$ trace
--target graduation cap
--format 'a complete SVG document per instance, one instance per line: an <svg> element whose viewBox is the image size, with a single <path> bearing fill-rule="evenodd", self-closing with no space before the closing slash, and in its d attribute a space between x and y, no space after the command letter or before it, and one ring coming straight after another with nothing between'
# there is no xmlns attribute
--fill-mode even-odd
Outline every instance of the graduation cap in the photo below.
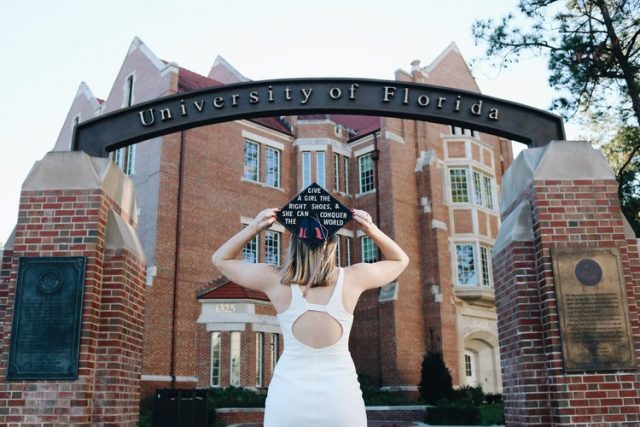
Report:
<svg viewBox="0 0 640 427"><path fill-rule="evenodd" d="M352 219L352 212L320 186L313 183L303 190L284 206L276 215L278 221L294 235L300 239L312 249L321 245L332 237L335 233Z"/></svg>

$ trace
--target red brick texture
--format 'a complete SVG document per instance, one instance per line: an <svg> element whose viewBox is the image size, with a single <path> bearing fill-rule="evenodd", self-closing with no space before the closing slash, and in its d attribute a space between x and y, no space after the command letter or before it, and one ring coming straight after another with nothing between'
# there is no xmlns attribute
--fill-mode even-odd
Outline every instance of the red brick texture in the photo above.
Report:
<svg viewBox="0 0 640 427"><path fill-rule="evenodd" d="M640 297L640 262L636 240L625 238L623 219L617 196L617 183L612 180L537 180L523 192L513 206L524 200L528 201L532 209L534 242L514 242L494 255L494 272L506 417L509 426L554 425L588 426L601 425L640 425L640 374L637 370L609 372L564 373L559 321L551 254L552 248L597 248L616 247L620 251L633 338L637 357L637 366L640 366L640 327L637 304Z"/></svg>
<svg viewBox="0 0 640 427"><path fill-rule="evenodd" d="M49 423L59 425L137 425L141 357L143 297L145 266L129 252L122 251L105 254L107 214L111 210L123 216L122 209L101 190L66 190L22 191L13 252L5 251L0 274L0 314L2 346L0 350L0 425ZM18 263L19 258L24 256L83 256L87 257L83 303L78 379L71 381L7 381L6 376Z"/></svg>

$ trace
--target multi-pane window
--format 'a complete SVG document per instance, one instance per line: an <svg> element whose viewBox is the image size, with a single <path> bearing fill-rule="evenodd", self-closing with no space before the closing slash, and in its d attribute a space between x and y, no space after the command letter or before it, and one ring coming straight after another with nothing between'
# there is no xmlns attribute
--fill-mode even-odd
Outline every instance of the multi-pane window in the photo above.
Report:
<svg viewBox="0 0 640 427"><path fill-rule="evenodd" d="M317 184L324 188L325 188L326 184L326 180L325 157L325 152L316 152L316 180Z"/></svg>
<svg viewBox="0 0 640 427"><path fill-rule="evenodd" d="M260 388L263 384L263 368L264 362L263 364L264 354L264 334L259 331L256 335L256 386Z"/></svg>
<svg viewBox="0 0 640 427"><path fill-rule="evenodd" d="M344 192L348 194L349 192L349 159L348 157L344 157L344 166L343 170L344 178Z"/></svg>
<svg viewBox="0 0 640 427"><path fill-rule="evenodd" d="M351 264L351 238L347 237L348 238L345 238L346 266L350 266Z"/></svg>
<svg viewBox="0 0 640 427"><path fill-rule="evenodd" d="M280 187L280 151L274 148L266 147L265 150L265 159L266 167L265 184L274 187Z"/></svg>
<svg viewBox="0 0 640 427"><path fill-rule="evenodd" d="M373 158L372 153L370 153L359 157L359 193L365 193L374 190L374 171Z"/></svg>
<svg viewBox="0 0 640 427"><path fill-rule="evenodd" d="M221 360L220 356L221 348L221 332L212 332L211 339L211 353L210 386L215 387L219 387L221 384L221 371L220 366Z"/></svg>
<svg viewBox="0 0 640 427"><path fill-rule="evenodd" d="M465 373L466 377L471 377L473 376L472 363L471 355L467 353L465 353Z"/></svg>
<svg viewBox="0 0 640 427"><path fill-rule="evenodd" d="M113 156L115 164L127 175L133 175L135 172L134 166L135 164L136 145L131 145L126 147L115 150Z"/></svg>
<svg viewBox="0 0 640 427"><path fill-rule="evenodd" d="M241 333L237 331L230 332L230 379L229 384L233 386L240 386L240 377L241 337Z"/></svg>
<svg viewBox="0 0 640 427"><path fill-rule="evenodd" d="M491 259L492 255L492 248L488 246L468 243L470 244L459 244L455 245L456 251L457 285L466 286L477 286L492 287ZM478 253L479 255L479 263L478 260Z"/></svg>
<svg viewBox="0 0 640 427"><path fill-rule="evenodd" d="M134 168L135 162L136 145L132 145L115 150L113 156L115 164L127 175L133 175L135 172ZM134 82L134 75L129 75L126 80L123 97L123 107L129 107L133 104Z"/></svg>
<svg viewBox="0 0 640 427"><path fill-rule="evenodd" d="M453 203L469 203L468 184L467 169L463 168L458 168L449 170L450 185L451 195L451 199Z"/></svg>
<svg viewBox="0 0 640 427"><path fill-rule="evenodd" d="M311 152L306 151L302 153L302 187L304 188L308 187L311 183Z"/></svg>
<svg viewBox="0 0 640 427"><path fill-rule="evenodd" d="M340 166L340 157L338 154L334 154L334 187L335 191L340 191L340 176L339 172Z"/></svg>
<svg viewBox="0 0 640 427"><path fill-rule="evenodd" d="M245 261L249 263L258 263L258 249L259 239L257 234L244 246L242 252L242 256Z"/></svg>
<svg viewBox="0 0 640 427"><path fill-rule="evenodd" d="M267 230L265 234L264 262L271 265L278 266L280 263L280 233L275 231Z"/></svg>
<svg viewBox="0 0 640 427"><path fill-rule="evenodd" d="M367 236L362 236L361 240L362 262L369 263L378 262L378 251L376 246L373 240Z"/></svg>
<svg viewBox="0 0 640 427"><path fill-rule="evenodd" d="M336 265L340 267L341 265L342 267L342 263L341 258L342 260L341 251L342 253L341 244L341 238L340 236L336 236Z"/></svg>
<svg viewBox="0 0 640 427"><path fill-rule="evenodd" d="M275 368L278 359L279 351L279 335L276 333L272 333L271 336L271 353L272 373Z"/></svg>
<svg viewBox="0 0 640 427"><path fill-rule="evenodd" d="M491 267L492 269L491 263L492 249L486 246L480 245L480 253L482 273L482 285L486 287L492 287L491 276Z"/></svg>
<svg viewBox="0 0 640 427"><path fill-rule="evenodd" d="M476 267L474 245L470 244L459 244L455 246L456 250L457 281L457 285L468 286L477 286Z"/></svg>
<svg viewBox="0 0 640 427"><path fill-rule="evenodd" d="M243 176L245 179L257 182L259 181L259 144L246 140L244 142L244 171Z"/></svg>
<svg viewBox="0 0 640 427"><path fill-rule="evenodd" d="M493 194L493 189L492 191L493 186L491 177L483 176L483 187L484 195L485 207L489 209L494 209Z"/></svg>
<svg viewBox="0 0 640 427"><path fill-rule="evenodd" d="M477 205L482 206L484 205L483 198L482 182L482 178L480 174L478 172L474 171L473 173L474 191L475 200L474 200Z"/></svg>

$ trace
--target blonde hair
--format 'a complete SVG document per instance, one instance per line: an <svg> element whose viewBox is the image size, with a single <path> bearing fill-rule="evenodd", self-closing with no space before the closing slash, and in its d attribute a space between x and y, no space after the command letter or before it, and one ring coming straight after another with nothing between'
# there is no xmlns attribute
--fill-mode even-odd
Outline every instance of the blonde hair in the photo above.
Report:
<svg viewBox="0 0 640 427"><path fill-rule="evenodd" d="M285 285L297 284L303 286L307 285L316 267L320 266L310 287L326 286L330 285L333 272L336 266L336 243L335 236L327 240L326 249L322 249L324 245L312 249L298 237L292 234L290 238L288 252L284 263L280 269L280 273L281 283Z"/></svg>

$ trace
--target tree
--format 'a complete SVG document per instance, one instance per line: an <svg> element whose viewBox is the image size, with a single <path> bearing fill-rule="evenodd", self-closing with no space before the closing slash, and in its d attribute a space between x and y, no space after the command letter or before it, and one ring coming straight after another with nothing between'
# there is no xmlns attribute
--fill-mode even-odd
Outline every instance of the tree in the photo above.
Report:
<svg viewBox="0 0 640 427"><path fill-rule="evenodd" d="M423 401L430 404L435 404L440 399L450 397L453 391L452 384L452 378L450 373L444 362L442 353L438 352L429 351L425 356L422 363L422 367L420 387L420 396Z"/></svg>
<svg viewBox="0 0 640 427"><path fill-rule="evenodd" d="M549 84L562 94L553 101L552 108L567 117L572 117L577 113L587 113L591 120L596 122L606 117L615 117L619 130L612 139L602 146L612 145L609 155L615 157L614 166L619 185L619 194L625 214L636 214L628 218L638 233L640 229L638 209L630 207L638 200L638 170L640 113L640 0L521 0L516 13L511 13L497 22L491 19L475 21L473 31L476 43L487 43L487 55L503 66L518 61L525 53L547 56L550 71Z"/></svg>

